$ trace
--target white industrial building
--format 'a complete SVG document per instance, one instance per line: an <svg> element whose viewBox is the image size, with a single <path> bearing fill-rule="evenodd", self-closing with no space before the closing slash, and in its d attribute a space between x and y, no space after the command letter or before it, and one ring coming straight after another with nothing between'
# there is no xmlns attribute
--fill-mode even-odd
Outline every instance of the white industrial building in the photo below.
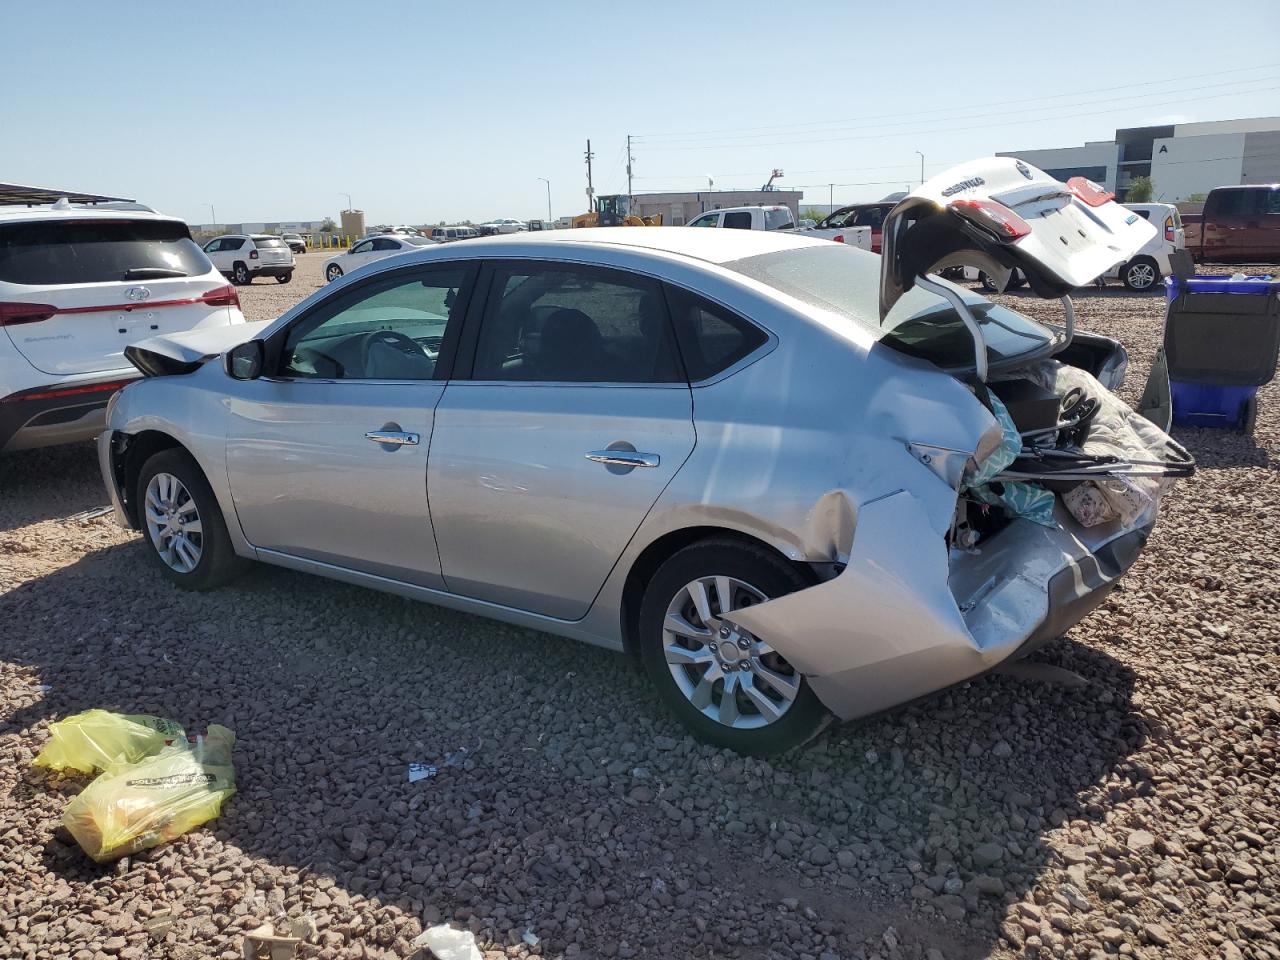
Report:
<svg viewBox="0 0 1280 960"><path fill-rule="evenodd" d="M1280 182L1280 116L1117 129L1113 141L1093 141L1074 147L1003 152L999 155L1021 158L1063 181L1079 174L1105 186L1123 200L1131 179L1140 176L1151 176L1154 186L1154 199L1167 202L1183 201L1196 194L1206 194L1216 186Z"/></svg>

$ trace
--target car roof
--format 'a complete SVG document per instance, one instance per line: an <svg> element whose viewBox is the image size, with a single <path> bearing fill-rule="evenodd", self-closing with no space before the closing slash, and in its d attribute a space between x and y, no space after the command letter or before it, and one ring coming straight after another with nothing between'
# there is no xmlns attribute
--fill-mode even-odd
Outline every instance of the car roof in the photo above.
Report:
<svg viewBox="0 0 1280 960"><path fill-rule="evenodd" d="M467 256L501 256L507 251L538 245L594 248L598 249L623 248L673 254L716 264L721 264L753 256L809 246L829 245L831 241L820 238L811 238L788 231L738 230L711 230L689 227L598 227L521 233L479 238L467 243ZM442 258L459 256L458 252L450 252L450 245L437 245L421 250L435 252Z"/></svg>
<svg viewBox="0 0 1280 960"><path fill-rule="evenodd" d="M0 206L0 217L6 222L56 220L133 220L179 222L184 222L179 218L158 213L149 209L126 209L74 204L65 208L56 208L51 205L15 206Z"/></svg>

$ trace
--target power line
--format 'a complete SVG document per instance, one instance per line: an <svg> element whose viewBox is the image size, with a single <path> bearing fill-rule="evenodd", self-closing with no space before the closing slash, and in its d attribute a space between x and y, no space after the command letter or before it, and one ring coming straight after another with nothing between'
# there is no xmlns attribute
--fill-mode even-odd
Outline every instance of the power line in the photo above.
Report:
<svg viewBox="0 0 1280 960"><path fill-rule="evenodd" d="M896 111L889 113L786 124L777 124L748 127L726 128L704 131L686 131L633 136L636 141L664 138L674 138L762 130L775 132L792 128L833 125L896 117L923 116L946 112L952 108L943 107L920 111ZM995 101L972 105L977 108L984 108L1073 97L1184 81L1272 68L1280 66L1277 62L1198 74L1180 76L1073 92L1016 99Z"/></svg>
<svg viewBox="0 0 1280 960"><path fill-rule="evenodd" d="M928 128L917 130L872 133L853 136L817 139L783 140L762 143L740 144L723 143L651 148L670 152L732 148L745 149L794 145L808 145L946 133L1047 122L1128 111L1140 106L1148 109L1165 106L1238 96L1243 93L1258 93L1278 90L1280 85L1245 91L1234 91L1142 105L1127 105L1105 109L1096 109L1078 113L1062 114L1020 119L1005 122L999 121L967 126Z"/></svg>

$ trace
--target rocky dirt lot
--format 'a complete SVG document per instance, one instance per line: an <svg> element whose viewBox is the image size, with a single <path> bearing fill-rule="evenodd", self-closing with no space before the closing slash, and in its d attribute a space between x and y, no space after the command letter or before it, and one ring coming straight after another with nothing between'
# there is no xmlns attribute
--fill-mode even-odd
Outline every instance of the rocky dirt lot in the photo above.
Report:
<svg viewBox="0 0 1280 960"><path fill-rule="evenodd" d="M145 562L139 537L78 513L106 502L89 446L20 455L0 462L0 955L16 958L238 958L240 933L282 912L313 915L318 928L308 958L410 957L419 930L443 919L475 930L486 957L978 958L987 956L1280 958L1280 549L1280 389L1264 388L1256 437L1206 430L1177 431L1201 467L1170 496L1147 552L1104 606L1034 659L1081 675L1079 686L991 674L887 715L832 729L805 749L769 763L698 746L660 709L638 670L622 657L560 639L264 566L222 592L194 596L167 585ZM51 721L92 706L167 716L193 728L216 721L236 730L239 791L212 825L112 866L96 866L56 832L63 804L84 784L30 769ZM1128 399L1140 392L1160 331L1162 300L1115 291L1078 297L1079 325L1121 338L1132 351ZM241 293L250 318L271 316L319 286L319 255L308 255L290 286L261 281ZM439 763L436 777L408 784L409 762ZM1051 319L1055 307L1013 296L1024 309Z"/></svg>

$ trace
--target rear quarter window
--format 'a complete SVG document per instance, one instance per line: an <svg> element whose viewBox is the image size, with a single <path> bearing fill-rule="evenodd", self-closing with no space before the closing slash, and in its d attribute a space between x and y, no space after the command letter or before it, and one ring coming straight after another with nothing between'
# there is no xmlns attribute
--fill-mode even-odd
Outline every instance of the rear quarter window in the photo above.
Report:
<svg viewBox="0 0 1280 960"><path fill-rule="evenodd" d="M667 286L666 291L681 354L689 381L695 383L709 379L731 367L766 343L768 338L764 332L743 318L678 287Z"/></svg>
<svg viewBox="0 0 1280 960"><path fill-rule="evenodd" d="M0 224L0 281L43 286L119 281L166 276L180 277L205 275L214 268L204 253L192 240L184 223L173 221L123 220L48 220L35 222Z"/></svg>

